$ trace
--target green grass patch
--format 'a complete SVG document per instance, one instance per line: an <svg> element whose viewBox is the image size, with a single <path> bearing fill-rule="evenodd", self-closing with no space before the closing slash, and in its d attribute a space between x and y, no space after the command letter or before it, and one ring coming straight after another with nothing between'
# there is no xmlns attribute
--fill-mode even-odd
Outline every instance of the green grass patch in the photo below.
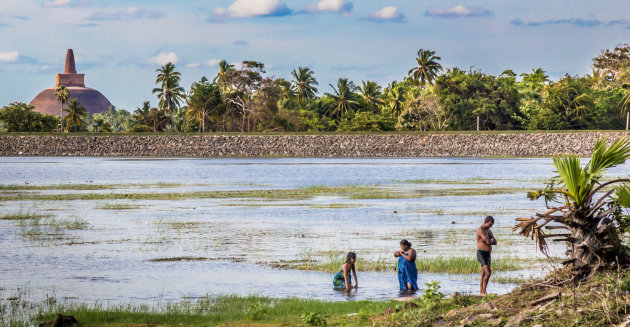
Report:
<svg viewBox="0 0 630 327"><path fill-rule="evenodd" d="M222 191L169 192L135 193L79 193L57 194L31 194L33 193L0 196L0 201L17 201L21 200L44 201L98 200L118 200L122 199L133 200L158 200L203 199L247 198L273 200L285 200L306 199L318 196L337 196L352 199L403 199L448 196L460 196L489 195L524 192L525 188L453 188L429 190L400 190L395 188L376 185L349 185L336 187L326 186L313 186L291 189L257 190Z"/></svg>
<svg viewBox="0 0 630 327"><path fill-rule="evenodd" d="M111 203L107 204L100 204L95 207L96 209L109 210L129 210L142 208L143 206L135 204L127 203Z"/></svg>
<svg viewBox="0 0 630 327"><path fill-rule="evenodd" d="M476 258L472 256L468 257L450 257L420 258L416 259L416 264L419 271L426 272L440 273L461 274L465 274L478 273L480 270L480 265ZM492 260L492 271L513 271L522 269L526 263L522 260L510 258L501 258Z"/></svg>
<svg viewBox="0 0 630 327"><path fill-rule="evenodd" d="M211 259L204 257L169 257L165 258L159 258L149 259L145 261L154 262L171 262L192 261L207 261Z"/></svg>
<svg viewBox="0 0 630 327"><path fill-rule="evenodd" d="M159 183L145 184L66 184L44 185L32 185L10 184L0 184L0 191L34 190L32 191L45 190L97 190L116 189L139 188L173 188L191 186L203 186L203 184L193 184L169 183L157 182Z"/></svg>
<svg viewBox="0 0 630 327"><path fill-rule="evenodd" d="M41 322L53 320L56 313L60 312L73 316L84 326L213 326L225 324L232 325L305 325L302 317L310 313L317 313L326 320L327 325L333 326L348 325L371 325L369 318L383 313L387 308L400 305L390 301L377 302L373 301L346 301L334 302L306 299L291 298L287 299L276 299L252 295L247 297L233 296L210 296L195 300L183 300L179 302L156 307L145 305L126 305L82 304L73 305L67 304L59 304L51 305L35 317L33 323L37 324ZM357 317L358 313L362 313L363 317Z"/></svg>
<svg viewBox="0 0 630 327"><path fill-rule="evenodd" d="M12 212L6 213L0 216L0 220L27 220L32 219L49 218L54 216L55 215L47 214L40 214L32 212L26 211L15 211L17 212Z"/></svg>

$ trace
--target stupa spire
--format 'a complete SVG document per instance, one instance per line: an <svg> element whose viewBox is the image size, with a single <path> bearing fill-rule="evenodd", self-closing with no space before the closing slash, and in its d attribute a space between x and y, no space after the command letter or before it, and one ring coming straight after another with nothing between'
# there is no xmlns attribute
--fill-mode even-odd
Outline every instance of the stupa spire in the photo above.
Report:
<svg viewBox="0 0 630 327"><path fill-rule="evenodd" d="M72 49L68 49L67 52L65 64L65 69L64 74L76 74L77 72L75 66L75 61L73 51Z"/></svg>

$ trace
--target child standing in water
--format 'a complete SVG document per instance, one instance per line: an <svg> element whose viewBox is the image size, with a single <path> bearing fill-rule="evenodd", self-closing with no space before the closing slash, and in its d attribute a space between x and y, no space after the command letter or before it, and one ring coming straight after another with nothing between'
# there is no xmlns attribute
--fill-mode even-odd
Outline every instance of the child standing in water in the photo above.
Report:
<svg viewBox="0 0 630 327"><path fill-rule="evenodd" d="M348 252L346 262L341 266L341 270L334 276L333 283L334 288L340 290L344 290L349 291L353 288L350 272L351 270L353 274L355 281L355 288L358 288L358 281L356 271L355 269L356 255L354 252Z"/></svg>
<svg viewBox="0 0 630 327"><path fill-rule="evenodd" d="M399 258L398 261L398 272L400 291L414 290L418 290L417 280L418 276L418 272L415 261L416 259L416 251L411 246L413 245L405 239L400 241L400 246L401 250L394 253L394 256Z"/></svg>

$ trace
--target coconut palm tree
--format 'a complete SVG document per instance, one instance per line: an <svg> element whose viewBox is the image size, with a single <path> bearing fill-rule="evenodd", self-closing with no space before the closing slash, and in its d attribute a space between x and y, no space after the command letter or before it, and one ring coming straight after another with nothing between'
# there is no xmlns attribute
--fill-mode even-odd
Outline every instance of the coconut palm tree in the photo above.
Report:
<svg viewBox="0 0 630 327"><path fill-rule="evenodd" d="M379 107L383 105L384 103L382 99L382 94L381 90L382 90L381 86L377 83L373 81L363 81L360 89L362 98L366 105L369 109L375 112L379 112Z"/></svg>
<svg viewBox="0 0 630 327"><path fill-rule="evenodd" d="M234 65L230 64L224 59L219 62L219 71L213 80L213 84L214 83L222 87L222 90L225 91L224 85L222 77L224 76L226 72L233 71L235 70Z"/></svg>
<svg viewBox="0 0 630 327"><path fill-rule="evenodd" d="M319 85L317 81L314 77L314 72L307 67L298 67L298 71L294 70L290 74L294 77L292 81L295 86L296 91L297 95L297 101L301 106L304 102L304 100L313 99L318 91L316 85Z"/></svg>
<svg viewBox="0 0 630 327"><path fill-rule="evenodd" d="M184 88L179 85L181 78L181 74L175 70L175 65L170 62L155 71L158 73L155 83L161 86L153 89L153 93L158 95L159 103L159 107L166 110L171 118L171 122L173 121L172 117L173 109L177 108L186 97ZM171 130L173 129L172 122L171 124Z"/></svg>
<svg viewBox="0 0 630 327"><path fill-rule="evenodd" d="M58 102L61 102L61 107L60 114L61 120L60 118L61 124L61 128L63 131L63 116L64 104L68 102L70 95L69 90L63 85L59 85L56 90L55 92L55 96Z"/></svg>
<svg viewBox="0 0 630 327"><path fill-rule="evenodd" d="M600 267L612 267L618 263L625 264L630 262L626 247L621 244L620 235L630 227L630 216L623 214L622 207L630 208L630 179L616 179L604 182L603 176L607 169L622 164L630 158L630 138L624 137L618 139L607 147L607 139L600 139L596 142L591 159L583 168L580 163L580 157L572 155L553 156L553 163L559 175L551 179L546 189L528 193L528 197L533 200L544 197L548 211L530 218L516 218L519 223L512 228L520 234L535 240L540 250L546 255L548 250L547 241L566 242L568 249L567 254L569 258L562 264L574 266L575 277L588 277ZM559 233L547 234L542 228L546 230L563 230ZM549 203L558 203L554 207Z"/></svg>
<svg viewBox="0 0 630 327"><path fill-rule="evenodd" d="M75 132L77 131L77 127L82 127L82 120L88 113L85 107L82 106L80 102L79 103L76 98L71 100L69 104L67 109L62 110L67 113L66 118L65 116L66 122L66 131L69 131L72 126Z"/></svg>
<svg viewBox="0 0 630 327"><path fill-rule="evenodd" d="M618 105L621 113L623 115L630 111L630 84L623 83L622 87L625 91L626 90L624 95L620 101Z"/></svg>
<svg viewBox="0 0 630 327"><path fill-rule="evenodd" d="M435 55L435 51L428 50L422 49L418 49L418 56L416 59L417 63L417 67L412 68L408 73L415 85L419 85L422 90L426 83L432 84L434 79L436 78L439 72L443 70L442 65L437 61L441 60L441 57ZM423 97L421 93L421 98Z"/></svg>
<svg viewBox="0 0 630 327"><path fill-rule="evenodd" d="M326 110L329 116L339 118L345 117L359 107L360 104L357 100L357 95L354 93L357 89L356 85L351 81L346 78L339 78L336 89L331 83L330 85L334 92L324 94L332 100L327 106Z"/></svg>
<svg viewBox="0 0 630 327"><path fill-rule="evenodd" d="M397 118L404 110L404 104L406 100L405 97L405 91L403 86L393 84L391 88L388 89L387 95L387 99L388 107L391 111L394 117Z"/></svg>

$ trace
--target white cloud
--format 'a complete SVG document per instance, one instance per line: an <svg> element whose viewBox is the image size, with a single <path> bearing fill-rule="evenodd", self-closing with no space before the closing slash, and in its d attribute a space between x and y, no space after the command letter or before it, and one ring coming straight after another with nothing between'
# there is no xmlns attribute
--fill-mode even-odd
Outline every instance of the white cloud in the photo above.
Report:
<svg viewBox="0 0 630 327"><path fill-rule="evenodd" d="M212 11L214 15L221 16L228 16L236 18L241 18L263 16L285 16L291 14L291 10L287 7L285 3L280 0L237 0L228 7L229 8L217 7Z"/></svg>
<svg viewBox="0 0 630 327"><path fill-rule="evenodd" d="M162 66L166 65L167 63L171 63L175 64L178 62L178 58L176 54L177 53L172 52L166 53L167 52L162 52L157 55L149 59L148 60L149 63L153 63Z"/></svg>
<svg viewBox="0 0 630 327"><path fill-rule="evenodd" d="M210 60L209 60L204 64L205 66L210 67L217 66L219 64L220 60L216 59L212 59Z"/></svg>
<svg viewBox="0 0 630 327"><path fill-rule="evenodd" d="M404 15L399 11L399 9L393 6L389 6L381 9L369 15L369 18L373 20L384 21L400 21L404 19Z"/></svg>
<svg viewBox="0 0 630 327"><path fill-rule="evenodd" d="M425 12L425 16L430 16L444 18L472 17L492 16L491 12L481 7L475 6L468 7L461 5L456 6L448 9L432 8Z"/></svg>
<svg viewBox="0 0 630 327"><path fill-rule="evenodd" d="M324 12L345 13L349 13L353 10L353 5L351 1L345 0L322 0L314 4L309 5L308 11L313 12Z"/></svg>
<svg viewBox="0 0 630 327"><path fill-rule="evenodd" d="M17 62L19 55L18 51L13 51L11 52L0 52L0 62L9 63Z"/></svg>
<svg viewBox="0 0 630 327"><path fill-rule="evenodd" d="M207 67L213 67L218 65L220 61L219 59L211 59L201 64L199 63L191 63L186 65L187 68L198 68L202 66Z"/></svg>
<svg viewBox="0 0 630 327"><path fill-rule="evenodd" d="M91 20L102 21L111 20L115 21L122 20L126 20L146 18L153 19L162 18L166 16L166 14L162 12L158 12L140 9L134 7L130 7L124 10L109 12L96 12L86 19Z"/></svg>
<svg viewBox="0 0 630 327"><path fill-rule="evenodd" d="M44 4L45 7L59 7L64 6L70 4L71 0L55 0L51 1L46 1Z"/></svg>

